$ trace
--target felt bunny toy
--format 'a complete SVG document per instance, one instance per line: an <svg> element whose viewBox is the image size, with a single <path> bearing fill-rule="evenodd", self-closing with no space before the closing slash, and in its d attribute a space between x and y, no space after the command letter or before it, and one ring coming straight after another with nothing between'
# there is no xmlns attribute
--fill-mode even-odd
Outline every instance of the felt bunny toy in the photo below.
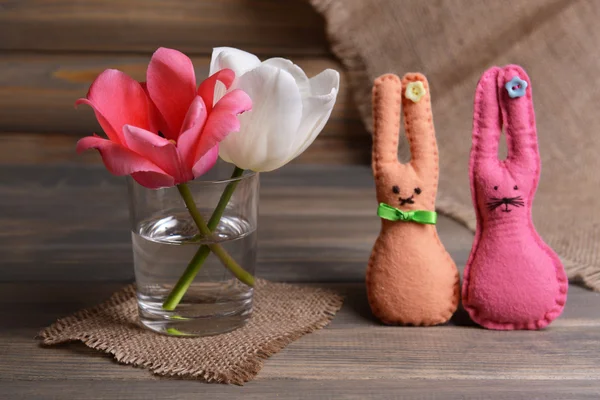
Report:
<svg viewBox="0 0 600 400"><path fill-rule="evenodd" d="M372 164L379 207L378 214L382 219L381 232L374 245L366 273L366 283L369 303L375 316L386 324L425 325L434 325L446 322L456 310L459 299L459 276L456 266L438 238L436 227L435 203L439 173L437 144L433 125L428 82L424 76L419 74L406 74L402 81L394 74L380 76L375 82L373 90L374 141L373 145ZM409 163L401 164L397 158L401 104L404 111L405 129L412 157Z"/></svg>
<svg viewBox="0 0 600 400"><path fill-rule="evenodd" d="M540 237L534 227L531 216L532 204L539 179L541 166L539 154L530 80L524 70L520 66L510 65L503 68L494 67L485 72L479 82L475 96L472 146L470 160L470 180L472 197L477 216L477 227L471 254L465 269L462 293L463 305L475 322L489 329L507 330L520 329L537 329L545 327L561 313L566 301L568 283L561 260ZM502 123L505 129L508 151L506 160L498 160L498 144L502 130Z"/></svg>

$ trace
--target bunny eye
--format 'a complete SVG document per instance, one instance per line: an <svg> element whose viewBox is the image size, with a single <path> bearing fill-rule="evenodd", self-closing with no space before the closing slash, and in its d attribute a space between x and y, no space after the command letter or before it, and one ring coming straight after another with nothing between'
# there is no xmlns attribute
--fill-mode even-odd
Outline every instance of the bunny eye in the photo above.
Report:
<svg viewBox="0 0 600 400"><path fill-rule="evenodd" d="M518 190L518 186L516 184L513 189L516 190Z"/></svg>
<svg viewBox="0 0 600 400"><path fill-rule="evenodd" d="M414 189L414 191L417 195L421 194L421 189L417 187L417 188Z"/></svg>
<svg viewBox="0 0 600 400"><path fill-rule="evenodd" d="M398 186L393 186L393 188L392 189L395 194L399 194L400 190Z"/></svg>
<svg viewBox="0 0 600 400"><path fill-rule="evenodd" d="M494 186L494 190L498 190L498 186Z"/></svg>

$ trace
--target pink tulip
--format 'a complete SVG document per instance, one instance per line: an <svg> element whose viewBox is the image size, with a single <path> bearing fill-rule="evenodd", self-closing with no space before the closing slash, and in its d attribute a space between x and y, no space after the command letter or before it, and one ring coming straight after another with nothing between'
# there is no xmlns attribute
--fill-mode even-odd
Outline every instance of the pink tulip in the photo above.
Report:
<svg viewBox="0 0 600 400"><path fill-rule="evenodd" d="M239 131L240 125L237 115L251 109L252 101L243 90L234 90L213 104L215 84L220 80L228 89L236 77L231 69L220 70L201 83L197 89L195 74L191 60L179 51L160 47L153 55L149 64L145 83L136 81L121 71L110 69L101 73L92 84L86 98L78 99L75 105L86 104L91 106L108 139L94 135L80 140L77 144L78 153L93 147L99 151L107 169L116 176L130 175L141 185L150 188L168 187L189 181L205 173L216 163L218 156L218 145L230 132Z"/></svg>

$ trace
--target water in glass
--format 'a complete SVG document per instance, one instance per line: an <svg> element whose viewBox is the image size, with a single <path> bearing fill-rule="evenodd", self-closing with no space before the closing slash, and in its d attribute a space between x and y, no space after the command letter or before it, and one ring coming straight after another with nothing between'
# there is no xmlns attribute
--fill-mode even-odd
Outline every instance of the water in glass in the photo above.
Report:
<svg viewBox="0 0 600 400"><path fill-rule="evenodd" d="M252 308L252 288L244 284L234 277L212 253L208 256L196 278L174 311L163 310L162 305L200 246L207 244L218 243L242 266L253 272L256 255L256 229L254 225L238 216L225 214L211 238L201 238L188 212L179 210L138 223L132 232L133 251L140 319L145 326L155 331L171 335L208 335L230 331L244 324L250 316ZM208 219L212 210L204 210L203 215Z"/></svg>

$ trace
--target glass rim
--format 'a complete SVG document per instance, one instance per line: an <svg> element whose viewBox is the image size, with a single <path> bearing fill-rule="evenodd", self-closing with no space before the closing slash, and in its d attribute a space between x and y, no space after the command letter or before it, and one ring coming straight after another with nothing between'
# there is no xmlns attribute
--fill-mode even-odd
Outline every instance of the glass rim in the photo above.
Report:
<svg viewBox="0 0 600 400"><path fill-rule="evenodd" d="M259 173L251 170L245 170L241 176L234 178L229 178L218 180L201 180L202 176L199 177L186 182L188 185L205 184L228 184L234 182L239 182L255 176Z"/></svg>

